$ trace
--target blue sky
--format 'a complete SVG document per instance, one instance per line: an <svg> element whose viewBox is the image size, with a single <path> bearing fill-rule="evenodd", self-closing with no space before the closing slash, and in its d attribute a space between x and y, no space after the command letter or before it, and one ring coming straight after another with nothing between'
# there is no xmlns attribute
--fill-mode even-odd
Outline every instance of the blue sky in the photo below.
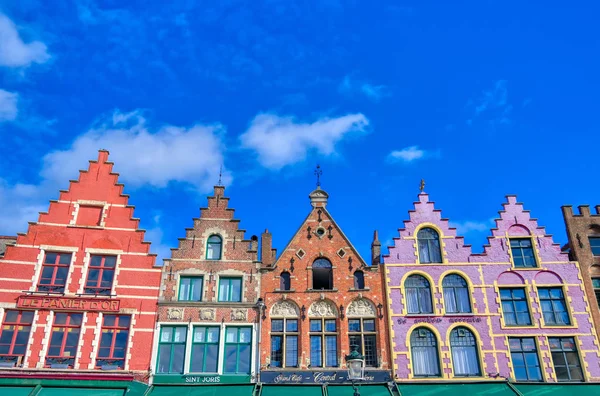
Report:
<svg viewBox="0 0 600 396"><path fill-rule="evenodd" d="M594 1L567 6L560 2L473 1L469 2L323 1L297 3L285 0L196 2L192 1L70 1L4 0L0 7L0 235L22 232L66 185L100 148L108 149L155 252L168 253L204 205L223 165L227 193L248 237L270 228L276 248L283 248L310 209L307 196L315 186L313 170L317 162L323 167L322 187L330 193L329 209L363 256L368 257L373 230L378 228L383 244L392 240L416 197L420 179L426 179L426 191L478 252L507 193L515 194L561 244L565 242L560 204L600 204L596 177L599 128L600 42Z"/></svg>

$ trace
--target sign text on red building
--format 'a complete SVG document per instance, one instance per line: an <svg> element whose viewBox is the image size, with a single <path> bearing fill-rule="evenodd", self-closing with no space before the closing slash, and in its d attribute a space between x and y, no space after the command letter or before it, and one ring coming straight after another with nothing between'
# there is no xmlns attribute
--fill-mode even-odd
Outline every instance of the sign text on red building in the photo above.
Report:
<svg viewBox="0 0 600 396"><path fill-rule="evenodd" d="M61 310L117 312L119 311L120 304L120 300L112 299L101 299L79 298L62 297L42 296L28 296L19 296L17 303L17 307L22 308L44 309Z"/></svg>

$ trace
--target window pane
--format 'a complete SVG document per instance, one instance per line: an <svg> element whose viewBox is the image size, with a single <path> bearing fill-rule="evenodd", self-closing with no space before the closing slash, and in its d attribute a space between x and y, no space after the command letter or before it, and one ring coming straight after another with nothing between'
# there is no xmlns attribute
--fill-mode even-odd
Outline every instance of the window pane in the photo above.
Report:
<svg viewBox="0 0 600 396"><path fill-rule="evenodd" d="M283 319L272 319L271 331L274 332L283 332Z"/></svg>
<svg viewBox="0 0 600 396"><path fill-rule="evenodd" d="M225 345L225 364L224 373L235 373L237 365L237 345Z"/></svg>
<svg viewBox="0 0 600 396"><path fill-rule="evenodd" d="M326 367L337 367L337 336L325 336L326 346Z"/></svg>
<svg viewBox="0 0 600 396"><path fill-rule="evenodd" d="M173 355L172 368L171 372L179 373L183 373L183 369L185 354L185 345L184 345L177 344L173 345Z"/></svg>
<svg viewBox="0 0 600 396"><path fill-rule="evenodd" d="M230 285L229 279L223 278L220 279L219 290L219 301L229 301Z"/></svg>
<svg viewBox="0 0 600 396"><path fill-rule="evenodd" d="M297 332L298 330L298 321L296 320L295 320L290 319L286 320L286 331L291 332Z"/></svg>
<svg viewBox="0 0 600 396"><path fill-rule="evenodd" d="M174 342L185 342L186 340L186 334L187 328L183 327L178 327L175 329L175 333Z"/></svg>
<svg viewBox="0 0 600 396"><path fill-rule="evenodd" d="M286 367L298 367L298 336L286 336Z"/></svg>
<svg viewBox="0 0 600 396"><path fill-rule="evenodd" d="M310 331L313 332L320 332L321 330L321 320L310 320Z"/></svg>
<svg viewBox="0 0 600 396"><path fill-rule="evenodd" d="M360 326L360 320L358 319L349 319L348 323L349 325L349 331L352 332L359 332L361 331Z"/></svg>
<svg viewBox="0 0 600 396"><path fill-rule="evenodd" d="M336 320L325 320L325 331L328 332L335 332L336 330Z"/></svg>
<svg viewBox="0 0 600 396"><path fill-rule="evenodd" d="M237 328L229 327L226 330L226 342L229 343L233 343L237 342L237 338L238 330Z"/></svg>
<svg viewBox="0 0 600 396"><path fill-rule="evenodd" d="M231 286L232 289L231 294L231 301L238 302L242 301L241 300L241 279L232 279Z"/></svg>
<svg viewBox="0 0 600 396"><path fill-rule="evenodd" d="M206 348L205 361L206 359L205 366L205 372L217 372L218 356L218 345L207 345Z"/></svg>
<svg viewBox="0 0 600 396"><path fill-rule="evenodd" d="M322 341L321 336L310 336L311 352L311 359L310 364L314 367L322 367Z"/></svg>
<svg viewBox="0 0 600 396"><path fill-rule="evenodd" d="M205 349L205 345L193 345L191 351L190 372L203 372L203 366L205 358L204 353Z"/></svg>
<svg viewBox="0 0 600 396"><path fill-rule="evenodd" d="M271 336L271 367L283 367L283 336Z"/></svg>
<svg viewBox="0 0 600 396"><path fill-rule="evenodd" d="M247 328L242 328L239 330L240 338L240 343L250 343L251 341L251 328L249 328L245 327Z"/></svg>
<svg viewBox="0 0 600 396"><path fill-rule="evenodd" d="M218 343L219 341L220 329L217 327L212 327L210 328L209 328L207 334L208 332L207 342L212 343Z"/></svg>
<svg viewBox="0 0 600 396"><path fill-rule="evenodd" d="M250 371L251 349L250 345L240 345L239 350L239 358L238 373L249 373Z"/></svg>
<svg viewBox="0 0 600 396"><path fill-rule="evenodd" d="M198 342L205 342L206 340L206 336L205 338L206 332L206 328L202 327L198 327L194 329L194 333L193 342L197 343Z"/></svg>

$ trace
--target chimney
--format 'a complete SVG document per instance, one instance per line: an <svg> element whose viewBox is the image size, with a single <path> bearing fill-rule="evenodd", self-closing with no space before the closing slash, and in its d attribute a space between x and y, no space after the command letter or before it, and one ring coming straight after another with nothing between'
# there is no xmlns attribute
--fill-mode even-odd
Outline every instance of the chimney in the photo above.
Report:
<svg viewBox="0 0 600 396"><path fill-rule="evenodd" d="M272 240L272 234L266 228L261 237L261 261L263 266L271 266L273 263Z"/></svg>
<svg viewBox="0 0 600 396"><path fill-rule="evenodd" d="M372 265L379 265L380 263L381 249L381 244L378 239L378 232L376 229L374 232L374 236L373 241L371 245L372 261Z"/></svg>

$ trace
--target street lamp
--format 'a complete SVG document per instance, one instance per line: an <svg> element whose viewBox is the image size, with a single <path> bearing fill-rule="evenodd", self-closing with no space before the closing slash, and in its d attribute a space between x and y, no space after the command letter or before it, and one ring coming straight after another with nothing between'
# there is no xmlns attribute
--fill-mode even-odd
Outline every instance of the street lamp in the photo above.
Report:
<svg viewBox="0 0 600 396"><path fill-rule="evenodd" d="M357 345L351 345L351 353L345 357L348 369L348 377L352 384L354 393L354 396L360 396L359 391L355 384L356 381L364 380L364 356L359 353Z"/></svg>

